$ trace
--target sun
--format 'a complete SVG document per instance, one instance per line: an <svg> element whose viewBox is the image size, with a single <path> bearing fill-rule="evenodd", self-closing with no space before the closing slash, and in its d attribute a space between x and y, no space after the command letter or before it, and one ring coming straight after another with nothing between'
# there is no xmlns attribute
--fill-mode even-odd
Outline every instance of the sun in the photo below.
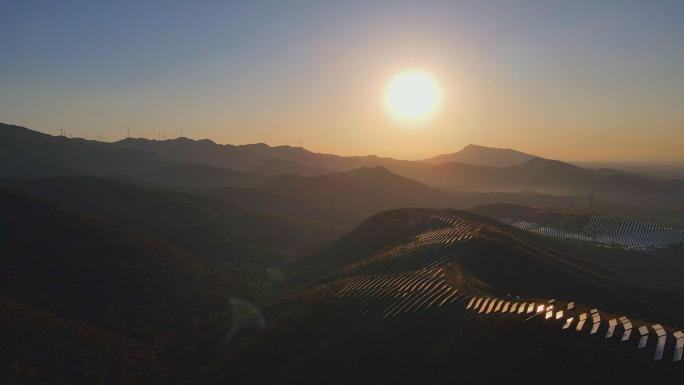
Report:
<svg viewBox="0 0 684 385"><path fill-rule="evenodd" d="M439 110L441 106L443 98L443 91L438 81L431 73L421 70L412 69L401 72L392 78L385 87L383 98L385 107L391 116L397 120L402 122L415 123L425 122L431 119Z"/></svg>

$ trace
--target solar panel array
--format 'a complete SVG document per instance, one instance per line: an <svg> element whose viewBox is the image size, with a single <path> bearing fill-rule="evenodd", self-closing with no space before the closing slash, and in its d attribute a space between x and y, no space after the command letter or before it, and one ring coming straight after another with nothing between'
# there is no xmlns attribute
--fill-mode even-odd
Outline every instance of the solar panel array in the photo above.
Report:
<svg viewBox="0 0 684 385"><path fill-rule="evenodd" d="M626 233L652 231L664 231L669 229L664 226L655 223L628 218L621 218L602 215L592 215L588 223L583 230L584 233L591 236L597 236L603 234L609 234Z"/></svg>
<svg viewBox="0 0 684 385"><path fill-rule="evenodd" d="M426 268L419 271L395 274L382 274L357 277L351 280L339 291L338 296L350 300L360 306L363 313L372 313L380 315L384 318L394 317L402 313L413 312L444 306L457 300L462 294L456 289L445 282L445 271L441 268Z"/></svg>
<svg viewBox="0 0 684 385"><path fill-rule="evenodd" d="M522 315L526 321L536 317L547 322L556 322L561 325L561 330L571 329L578 333L597 334L599 330L605 330L605 334L601 333L603 339L613 339L620 342L628 342L631 338L634 323L624 315L618 318L602 319L599 309L592 309L588 312L579 312L573 302L567 303L565 307L557 306L554 300L540 302L519 302L501 299L494 297L469 297L465 309L486 317L497 315L520 317ZM653 360L657 361L662 359L667 346L668 334L664 327L658 323L651 325L642 325L638 329L636 348L642 349L648 346L650 340L655 342L655 346L651 345L654 352ZM671 337L675 341L672 345L672 362L681 362L684 349L684 331L672 332ZM652 334L655 339L648 339ZM504 303L503 307L498 305Z"/></svg>
<svg viewBox="0 0 684 385"><path fill-rule="evenodd" d="M511 201L504 201L506 202L502 202L499 204L517 207L522 208L527 208L534 209L538 208L535 205L521 202Z"/></svg>
<svg viewBox="0 0 684 385"><path fill-rule="evenodd" d="M437 215L432 215L431 218L434 223L434 227L419 234L411 241L390 251L390 257L397 262L405 258L416 258L420 263L420 267L436 267L448 261L449 257L448 252L449 248L474 238L482 226L453 216Z"/></svg>
<svg viewBox="0 0 684 385"><path fill-rule="evenodd" d="M606 245L614 245L627 248L663 248L680 243L684 243L684 231L674 229L650 222L626 218L621 218L599 215L593 215L581 233L575 233L548 226L543 225L524 219L516 221L510 224L520 229L555 238L591 241Z"/></svg>
<svg viewBox="0 0 684 385"><path fill-rule="evenodd" d="M375 314L384 319L395 317L404 313L414 313L442 307L451 304L464 297L464 293L447 282L445 264L450 258L448 254L450 248L475 237L482 226L456 217L443 215L431 215L435 227L418 234L414 240L389 252L392 262L410 257L419 263L417 269L406 272L358 276L351 279L338 291L338 297L355 303L363 313ZM574 330L579 333L597 334L601 327L605 327L604 339L614 339L623 342L629 341L636 327L626 316L603 320L598 309L592 309L588 312L580 312L573 302L568 303L564 309L557 308L553 300L544 302L516 301L492 297L469 297L464 308L486 317L501 314L530 319L537 317L546 321L561 323L561 330ZM652 329L656 342L654 360L662 359L667 341L667 332L660 324L646 325L638 326L637 349L649 346L649 337ZM679 331L671 334L675 342L673 349L673 361L681 361L684 348L684 333ZM518 227L533 231L541 229L544 234L562 237L564 232L553 232L531 222L519 221ZM591 226L601 229L600 222L590 222Z"/></svg>
<svg viewBox="0 0 684 385"><path fill-rule="evenodd" d="M676 230L659 230L657 231L649 231L599 235L595 239L596 242L607 245L616 245L629 248L665 248L675 244L684 243L684 232Z"/></svg>
<svg viewBox="0 0 684 385"><path fill-rule="evenodd" d="M591 241L594 239L584 234L570 232L566 231L556 228L548 226L544 226L537 223L522 220L522 221L513 222L512 225L520 229L536 233L542 235L556 238L567 239L579 240L586 241Z"/></svg>

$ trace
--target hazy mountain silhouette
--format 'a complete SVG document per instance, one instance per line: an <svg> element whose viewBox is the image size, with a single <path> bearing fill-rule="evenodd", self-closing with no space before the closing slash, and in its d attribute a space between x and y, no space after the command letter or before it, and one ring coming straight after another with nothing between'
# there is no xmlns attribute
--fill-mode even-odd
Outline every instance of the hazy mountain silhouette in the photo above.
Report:
<svg viewBox="0 0 684 385"><path fill-rule="evenodd" d="M50 136L15 126L3 125L1 130L3 151L0 155L0 176L15 176L96 175L119 178L136 182L186 189L210 189L222 187L253 188L271 184L272 177L251 171L255 169L270 173L278 172L315 174L324 170L337 170L348 171L362 167L383 167L400 176L413 179L429 186L451 192L463 191L478 192L510 192L534 190L545 193L564 194L586 194L597 193L625 204L637 202L644 204L659 199L668 204L681 204L684 200L684 180L668 181L656 180L638 175L584 169L559 161L535 158L514 166L498 167L453 162L434 165L423 162L412 162L372 156L360 157L347 157L313 153L304 149L286 146L272 147L262 144L239 146L219 145L207 140L195 141L183 138L169 141L154 141L142 139L127 139L113 144ZM468 152L483 150L477 146ZM293 178L303 183L308 180Z"/></svg>
<svg viewBox="0 0 684 385"><path fill-rule="evenodd" d="M89 177L60 177L43 179L12 179L0 180L0 184L38 196L71 208L119 223L179 246L187 251L219 261L246 264L282 264L291 258L339 235L339 230L329 229L320 224L253 213L217 200L183 193L153 189L147 189L117 182Z"/></svg>
<svg viewBox="0 0 684 385"><path fill-rule="evenodd" d="M314 153L301 147L281 146L272 147L263 143L236 146L232 145L222 145L206 139L197 141L185 138L162 141L143 139L126 139L112 144L119 148L140 150L155 155L161 160L177 163L198 163L240 171L258 171L266 174L289 173L296 173L302 175L311 175L323 172L344 171L366 166L376 166L406 162L387 158L381 158L374 156L359 156L346 157L329 154Z"/></svg>
<svg viewBox="0 0 684 385"><path fill-rule="evenodd" d="M194 163L171 163L163 161L156 155L148 152L119 147L114 144L80 139L72 139L44 134L14 125L0 124L0 176L37 177L46 177L66 175L79 176L89 175L94 176L104 176L134 180L141 183L188 188L210 188L226 186L249 186L264 179L260 174L241 173L233 170Z"/></svg>
<svg viewBox="0 0 684 385"><path fill-rule="evenodd" d="M274 158L270 158L252 170L252 171L268 175L273 175L292 174L305 176L309 176L329 173L329 170L303 165L289 160Z"/></svg>
<svg viewBox="0 0 684 385"><path fill-rule="evenodd" d="M343 207L333 203L325 202L321 203L299 198L282 195L274 192L266 191L255 188L237 188L225 187L205 192L206 195L214 199L220 200L261 214L291 218L322 225L330 228L337 229L343 232L356 225L366 218L366 214L354 209Z"/></svg>
<svg viewBox="0 0 684 385"><path fill-rule="evenodd" d="M291 197L296 197L307 201L353 209L368 215L392 208L403 207L439 207L462 206L463 202L460 197L440 191L413 180L399 176L382 167L371 168L365 167L349 171L309 177L291 175L278 177L261 186L262 189Z"/></svg>
<svg viewBox="0 0 684 385"><path fill-rule="evenodd" d="M535 156L511 149L495 148L469 144L461 150L457 152L449 154L443 154L423 161L432 164L438 164L455 162L478 165L504 167L518 165L535 158Z"/></svg>

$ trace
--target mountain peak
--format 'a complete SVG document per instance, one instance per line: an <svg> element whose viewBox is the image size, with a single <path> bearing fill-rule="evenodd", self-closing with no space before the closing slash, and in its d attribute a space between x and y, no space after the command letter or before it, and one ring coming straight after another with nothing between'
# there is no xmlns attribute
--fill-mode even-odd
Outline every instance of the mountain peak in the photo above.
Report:
<svg viewBox="0 0 684 385"><path fill-rule="evenodd" d="M535 158L535 156L511 149L489 147L472 144L468 144L461 150L457 152L449 154L443 154L436 157L424 160L424 162L432 164L440 164L444 163L457 162L476 165L503 167L518 165Z"/></svg>

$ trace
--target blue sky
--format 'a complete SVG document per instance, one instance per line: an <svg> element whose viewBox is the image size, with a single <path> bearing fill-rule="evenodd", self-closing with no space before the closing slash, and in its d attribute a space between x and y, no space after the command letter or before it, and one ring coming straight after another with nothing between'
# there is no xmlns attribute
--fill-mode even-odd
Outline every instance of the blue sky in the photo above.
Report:
<svg viewBox="0 0 684 385"><path fill-rule="evenodd" d="M680 1L420 1L346 1L342 2L264 1L0 1L0 45L5 53L0 63L0 120L54 133L63 128L75 135L119 140L131 129L135 136L177 136L181 129L192 138L208 137L223 143L265 142L276 145L302 140L312 150L350 154L373 153L403 158L418 158L456 150L468 143L513 147L545 156L576 160L684 160L684 2ZM429 70L443 83L447 98L439 117L420 129L407 130L396 126L382 109L379 100L384 85L394 74L408 67Z"/></svg>

